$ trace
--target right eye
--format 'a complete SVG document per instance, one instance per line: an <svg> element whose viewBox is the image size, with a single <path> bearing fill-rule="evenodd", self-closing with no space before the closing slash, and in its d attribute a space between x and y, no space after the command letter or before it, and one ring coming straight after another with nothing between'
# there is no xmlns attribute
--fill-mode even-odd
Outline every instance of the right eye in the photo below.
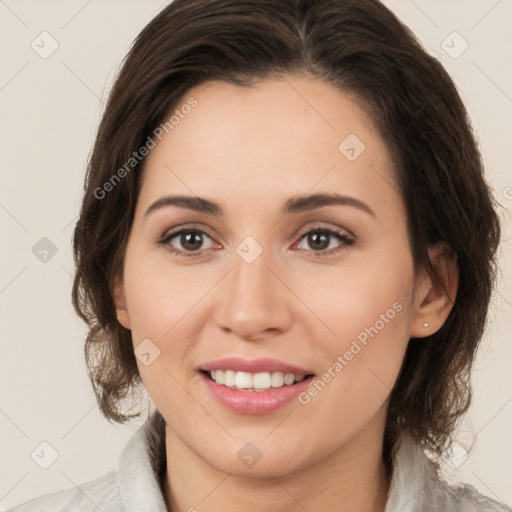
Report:
<svg viewBox="0 0 512 512"><path fill-rule="evenodd" d="M208 234L201 230L193 228L183 228L174 232L166 233L159 243L166 246L170 252L181 256L188 257L199 255L203 249L211 248L211 243L209 247L203 247L205 236L211 241L212 240Z"/></svg>

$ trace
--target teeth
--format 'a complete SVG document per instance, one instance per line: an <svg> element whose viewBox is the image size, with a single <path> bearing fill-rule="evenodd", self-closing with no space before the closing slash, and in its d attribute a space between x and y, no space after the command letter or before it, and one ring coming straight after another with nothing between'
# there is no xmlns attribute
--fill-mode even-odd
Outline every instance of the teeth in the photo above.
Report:
<svg viewBox="0 0 512 512"><path fill-rule="evenodd" d="M305 379L304 375L285 374L282 372L263 372L254 374L247 372L236 372L232 370L214 370L209 372L212 379L218 384L224 385L231 388L249 390L267 390L271 388L277 388L296 383Z"/></svg>
<svg viewBox="0 0 512 512"><path fill-rule="evenodd" d="M235 377L235 386L239 389L249 389L253 387L253 379L251 374L246 372L236 372Z"/></svg>
<svg viewBox="0 0 512 512"><path fill-rule="evenodd" d="M284 383L287 385L292 385L295 381L295 376L292 374L286 374L284 377Z"/></svg>
<svg viewBox="0 0 512 512"><path fill-rule="evenodd" d="M267 372L262 372L264 373L258 373L253 375L252 377L253 383L253 387L256 389L270 389L271 387L271 374Z"/></svg>

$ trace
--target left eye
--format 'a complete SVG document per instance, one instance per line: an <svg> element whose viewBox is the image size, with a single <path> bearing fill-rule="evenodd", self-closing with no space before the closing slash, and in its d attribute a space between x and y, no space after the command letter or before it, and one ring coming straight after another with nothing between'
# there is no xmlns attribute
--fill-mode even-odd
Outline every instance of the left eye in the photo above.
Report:
<svg viewBox="0 0 512 512"><path fill-rule="evenodd" d="M317 228L310 231L301 236L300 241L301 242L305 240L308 245L314 248L314 252L321 253L318 255L330 254L343 249L343 246L350 246L354 240L344 233L334 230L323 228L321 229ZM337 239L342 244L335 245L334 248L330 245L333 239Z"/></svg>

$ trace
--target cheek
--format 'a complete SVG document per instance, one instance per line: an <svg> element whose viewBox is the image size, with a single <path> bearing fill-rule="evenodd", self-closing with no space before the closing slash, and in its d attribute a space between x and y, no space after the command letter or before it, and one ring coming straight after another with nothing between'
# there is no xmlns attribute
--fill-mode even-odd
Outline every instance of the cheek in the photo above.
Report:
<svg viewBox="0 0 512 512"><path fill-rule="evenodd" d="M328 329L322 329L325 335L316 337L316 351L322 356L326 382L337 381L331 389L337 388L337 394L346 398L353 393L354 399L365 394L368 400L373 393L377 401L382 401L392 388L400 368L409 339L410 323L411 293L414 280L412 259L406 250L398 254L391 251L374 255L365 262L361 260L349 267L333 268L332 272L321 271L302 282L304 286L298 292L307 298L308 304Z"/></svg>
<svg viewBox="0 0 512 512"><path fill-rule="evenodd" d="M195 367L190 358L197 341L200 337L207 316L205 310L206 298L217 278L216 271L199 271L196 265L176 267L160 251L153 253L134 247L132 251L127 251L124 274L127 305L133 341L139 372L145 387L157 406L165 408L165 404L176 404L176 400L186 398L180 385L184 380L184 371L193 376ZM181 407L186 407L187 403L181 403ZM150 356L142 356L149 352Z"/></svg>
<svg viewBox="0 0 512 512"><path fill-rule="evenodd" d="M196 318L194 305L207 290L202 290L198 279L181 271L170 272L169 265L164 265L161 257L157 258L150 254L138 255L136 250L127 254L125 265L125 289L133 343L140 376L149 395L159 410L163 411L178 406L183 410L191 407L181 387L183 380L182 370L191 348L197 339L195 325Z"/></svg>
<svg viewBox="0 0 512 512"><path fill-rule="evenodd" d="M141 337L153 337L158 340L175 338L174 333L192 320L190 314L211 287L212 276L201 276L193 265L178 267L168 261L162 253L139 254L134 250L131 254L127 254L125 265L125 289L132 333L135 345Z"/></svg>
<svg viewBox="0 0 512 512"><path fill-rule="evenodd" d="M394 259L389 255L387 263L385 254L370 258L362 258L354 263L344 264L329 267L317 268L312 272L300 272L294 283L294 290L298 296L303 298L311 311L328 329L324 329L325 348L331 347L333 351L346 347L348 342L358 337L364 343L369 330L375 334L375 329L381 334L388 333L392 339L391 333L404 332L404 325L408 320L408 314L403 312L409 307L410 299L409 295L413 285L413 274L412 263L408 258Z"/></svg>
<svg viewBox="0 0 512 512"><path fill-rule="evenodd" d="M363 293L360 289L354 292L352 299L360 299L359 307L354 307L353 302L345 298L339 300L337 306L326 320L336 333L335 339L317 339L317 354L322 355L323 362L323 371L299 397L299 403L304 406L308 417L314 417L322 425L325 439L348 439L367 426L385 406L400 370L408 341L408 306L402 300L394 300L400 294L392 292L391 286L387 297L382 294L377 297ZM339 309L344 307L353 314L346 315Z"/></svg>

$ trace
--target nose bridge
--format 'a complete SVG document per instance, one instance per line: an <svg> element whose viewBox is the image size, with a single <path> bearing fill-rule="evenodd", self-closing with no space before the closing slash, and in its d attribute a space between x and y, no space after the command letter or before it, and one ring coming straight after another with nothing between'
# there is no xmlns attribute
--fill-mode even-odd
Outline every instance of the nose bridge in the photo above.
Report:
<svg viewBox="0 0 512 512"><path fill-rule="evenodd" d="M268 267L274 267L272 254L270 249L264 249L253 237L246 237L235 249L232 260L232 271L226 276L228 281L224 289L224 295L217 314L217 322L221 328L231 331L242 338L248 339L259 338L266 330L278 331L285 328L291 317L288 307L286 295L282 284Z"/></svg>

